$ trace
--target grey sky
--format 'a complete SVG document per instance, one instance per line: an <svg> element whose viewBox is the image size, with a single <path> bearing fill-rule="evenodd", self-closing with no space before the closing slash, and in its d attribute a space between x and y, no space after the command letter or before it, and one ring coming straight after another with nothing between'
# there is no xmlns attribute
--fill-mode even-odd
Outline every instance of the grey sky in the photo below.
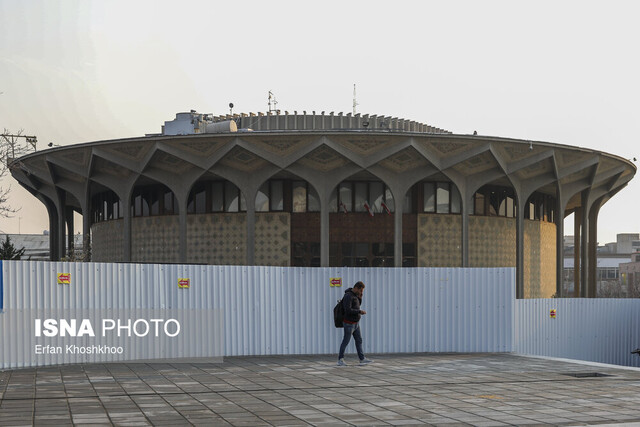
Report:
<svg viewBox="0 0 640 427"><path fill-rule="evenodd" d="M351 111L353 84L357 83L358 112L396 116L423 122L455 132L510 137L580 146L607 152L626 158L640 157L635 131L640 110L640 60L638 54L640 2L628 1L538 1L534 2L490 1L351 2L253 1L234 2L100 1L36 1L0 0L0 93L0 127L37 135L41 150L48 142L63 145L106 139L132 137L155 132L178 112L192 109L219 114L228 112L228 102L234 102L236 112L266 111L268 90L274 91L282 111ZM636 213L640 204L640 178L636 178L601 209L598 238L601 243L615 241L615 233L640 231ZM22 209L14 218L0 220L1 231L22 233L40 233L49 226L45 207L10 178L3 185L12 184L11 204Z"/></svg>

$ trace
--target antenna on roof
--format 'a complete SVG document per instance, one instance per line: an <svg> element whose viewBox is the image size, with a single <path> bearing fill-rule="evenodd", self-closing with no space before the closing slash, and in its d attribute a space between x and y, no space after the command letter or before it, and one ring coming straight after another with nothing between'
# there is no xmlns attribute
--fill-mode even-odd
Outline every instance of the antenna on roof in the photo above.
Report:
<svg viewBox="0 0 640 427"><path fill-rule="evenodd" d="M274 95L271 90L268 93L268 112L271 113L278 113L277 106L277 102Z"/></svg>
<svg viewBox="0 0 640 427"><path fill-rule="evenodd" d="M356 84L354 84L353 87L354 87L353 92L353 114L355 117L356 111L356 107L358 104L356 100Z"/></svg>

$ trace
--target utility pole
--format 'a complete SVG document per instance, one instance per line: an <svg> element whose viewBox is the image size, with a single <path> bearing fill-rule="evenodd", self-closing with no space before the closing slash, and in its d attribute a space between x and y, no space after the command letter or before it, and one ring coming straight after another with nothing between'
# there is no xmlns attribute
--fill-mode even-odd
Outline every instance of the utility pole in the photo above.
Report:
<svg viewBox="0 0 640 427"><path fill-rule="evenodd" d="M272 91L268 91L268 112L272 114L279 114L279 110L277 109L277 105L278 103Z"/></svg>
<svg viewBox="0 0 640 427"><path fill-rule="evenodd" d="M355 117L356 113L356 107L358 104L356 100L356 84L354 84L353 93L353 114Z"/></svg>

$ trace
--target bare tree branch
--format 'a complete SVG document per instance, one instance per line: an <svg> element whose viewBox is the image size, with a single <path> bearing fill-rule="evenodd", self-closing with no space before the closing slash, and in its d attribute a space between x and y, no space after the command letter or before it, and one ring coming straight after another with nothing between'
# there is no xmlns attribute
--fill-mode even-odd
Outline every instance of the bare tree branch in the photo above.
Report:
<svg viewBox="0 0 640 427"><path fill-rule="evenodd" d="M1 135L0 133L0 181L9 175L11 163L16 159L30 152L36 150L36 137L23 135L22 129L17 132L12 134L6 127ZM20 209L12 207L9 203L10 186L4 187L0 186L0 217L8 218L13 216Z"/></svg>

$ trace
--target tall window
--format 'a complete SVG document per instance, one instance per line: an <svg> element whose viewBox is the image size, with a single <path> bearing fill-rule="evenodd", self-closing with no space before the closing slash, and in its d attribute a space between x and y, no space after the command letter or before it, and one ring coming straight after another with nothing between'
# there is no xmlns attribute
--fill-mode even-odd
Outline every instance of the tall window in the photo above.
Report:
<svg viewBox="0 0 640 427"><path fill-rule="evenodd" d="M259 189L256 197L255 206L256 212L281 211L284 211L284 199L283 180L271 180L264 183Z"/></svg>
<svg viewBox="0 0 640 427"><path fill-rule="evenodd" d="M438 182L437 185L436 195L437 201L437 213L450 213L450 183L442 183Z"/></svg>
<svg viewBox="0 0 640 427"><path fill-rule="evenodd" d="M345 181L340 183L336 191L333 192L330 199L330 212L368 212L367 207L373 213L390 213L394 211L394 201L390 190L383 182L377 181Z"/></svg>
<svg viewBox="0 0 640 427"><path fill-rule="evenodd" d="M371 206L374 211L379 212L383 212L383 205L385 201L385 185L381 182L370 182L369 185L369 201Z"/></svg>
<svg viewBox="0 0 640 427"><path fill-rule="evenodd" d="M255 201L255 212L269 212L269 184L267 181L258 191Z"/></svg>
<svg viewBox="0 0 640 427"><path fill-rule="evenodd" d="M423 212L444 214L453 213L457 214L461 212L461 198L456 186L449 182L423 182Z"/></svg>
<svg viewBox="0 0 640 427"><path fill-rule="evenodd" d="M269 197L270 203L270 211L284 211L284 196L283 181L278 180L276 181L270 181L270 193Z"/></svg>
<svg viewBox="0 0 640 427"><path fill-rule="evenodd" d="M474 194L474 215L486 215L485 204L485 198L484 193L480 192L478 192Z"/></svg>
<svg viewBox="0 0 640 427"><path fill-rule="evenodd" d="M160 198L161 192L159 191L155 191L151 193L150 202L150 215L160 215Z"/></svg>
<svg viewBox="0 0 640 427"><path fill-rule="evenodd" d="M555 198L552 196L540 193L535 193L528 199L525 211L525 218L532 220L540 220L550 222L555 222Z"/></svg>
<svg viewBox="0 0 640 427"><path fill-rule="evenodd" d="M229 181L206 181L195 184L189 196L187 212L199 214L205 213L228 212L242 212L246 211L246 200L239 188ZM269 180L262 185L258 190L255 200L255 212L284 211L285 207L285 182L282 180ZM298 188L294 187L293 194L304 195L305 188ZM298 199L298 208L300 207Z"/></svg>
<svg viewBox="0 0 640 427"><path fill-rule="evenodd" d="M238 212L246 210L246 205L244 205L245 198L237 186L227 180L225 183L224 190L225 212Z"/></svg>
<svg viewBox="0 0 640 427"><path fill-rule="evenodd" d="M517 214L517 207L514 190L506 187L488 185L483 187L474 194L474 215L501 216L499 217L515 218ZM537 220L551 222L555 222L555 199L553 196L535 192L527 201L524 206L524 219Z"/></svg>
<svg viewBox="0 0 640 427"><path fill-rule="evenodd" d="M215 213L216 212L223 212L225 207L224 200L224 182L217 181L212 183L211 184L211 212Z"/></svg>
<svg viewBox="0 0 640 427"><path fill-rule="evenodd" d="M338 195L339 199L338 202L339 211L349 212L353 211L353 183L349 182L344 182L339 185Z"/></svg>
<svg viewBox="0 0 640 427"><path fill-rule="evenodd" d="M413 188L408 191L407 192L404 198L403 203L403 213L413 213L414 211L414 190Z"/></svg>
<svg viewBox="0 0 640 427"><path fill-rule="evenodd" d="M190 213L202 214L207 212L207 192L210 186L208 182L201 182L195 184L191 192L188 202L187 208L187 212Z"/></svg>
<svg viewBox="0 0 640 427"><path fill-rule="evenodd" d="M366 205L368 205L368 183L364 182L357 182L353 184L355 188L354 195L354 210L357 212L366 212Z"/></svg>
<svg viewBox="0 0 640 427"><path fill-rule="evenodd" d="M164 185L158 184L135 188L132 195L131 214L135 217L140 217L162 215L170 215L177 214L177 202L172 192Z"/></svg>
<svg viewBox="0 0 640 427"><path fill-rule="evenodd" d="M244 197L238 188L232 183L228 181L203 181L195 184L190 192L187 204L187 213L193 214L217 213L222 212L237 212L245 210Z"/></svg>
<svg viewBox="0 0 640 427"><path fill-rule="evenodd" d="M162 211L164 215L172 215L177 213L177 208L174 193L166 189L163 193L163 199Z"/></svg>
<svg viewBox="0 0 640 427"><path fill-rule="evenodd" d="M116 219L123 218L123 209L119 197L112 191L105 191L92 196L91 201L91 216L93 223Z"/></svg>
<svg viewBox="0 0 640 427"><path fill-rule="evenodd" d="M494 186L484 186L474 194L474 206L473 215L497 216L508 217L515 217L517 213L513 189L504 187Z"/></svg>
<svg viewBox="0 0 640 427"><path fill-rule="evenodd" d="M294 181L292 184L292 210L294 213L311 212L320 212L320 200L317 191L305 181ZM333 200L333 201L335 205L335 200Z"/></svg>
<svg viewBox="0 0 640 427"><path fill-rule="evenodd" d="M423 208L424 212L431 212L431 213L435 212L435 202L436 196L435 187L434 183L424 183L424 206Z"/></svg>

